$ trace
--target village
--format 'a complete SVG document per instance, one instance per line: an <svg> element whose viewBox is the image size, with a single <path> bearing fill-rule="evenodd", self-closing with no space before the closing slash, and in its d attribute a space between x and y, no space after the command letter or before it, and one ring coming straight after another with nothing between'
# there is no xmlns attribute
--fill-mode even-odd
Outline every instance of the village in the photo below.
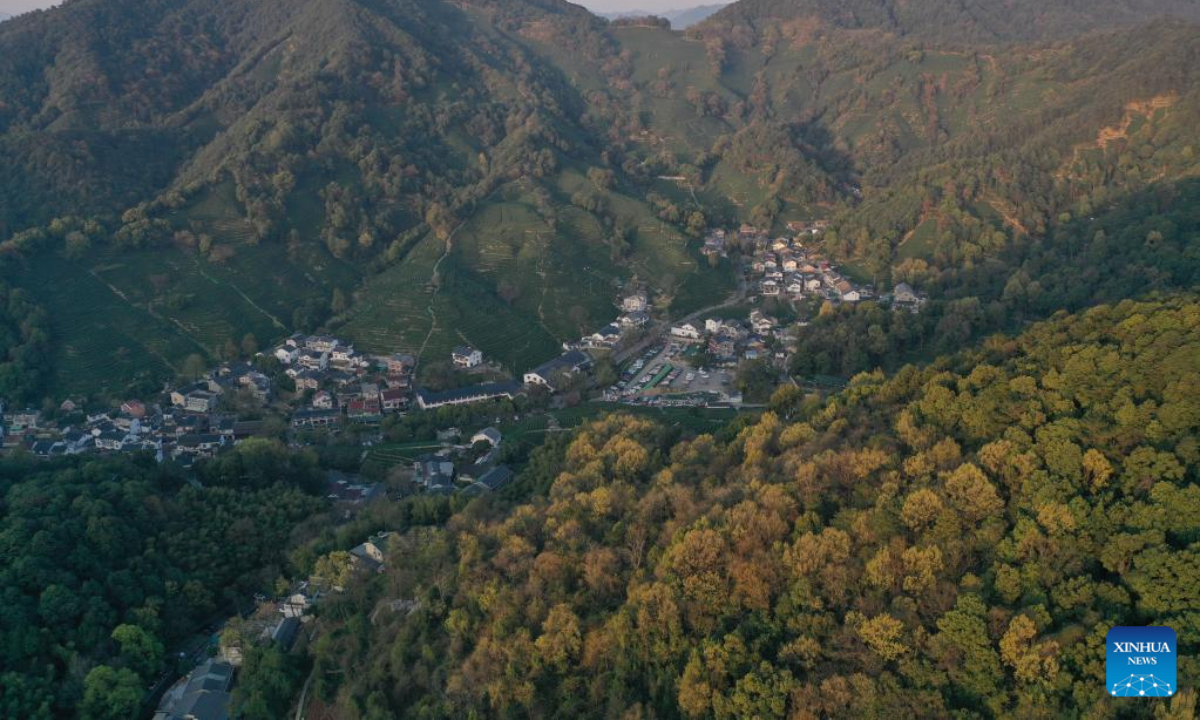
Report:
<svg viewBox="0 0 1200 720"><path fill-rule="evenodd" d="M525 413L589 401L640 406L726 408L747 407L736 379L749 362L763 365L778 382L786 381L789 357L797 350L793 327L805 322L797 303L854 303L877 298L873 288L853 282L807 244L824 229L824 223L793 224L794 236L772 238L747 225L732 233L714 229L705 240L701 253L726 258L736 246L740 279L736 297L673 322L656 308L651 289L633 283L614 299L615 319L596 331L563 344L562 353L514 378L476 347L456 346L444 361L459 379L479 379L473 384L433 389L417 384L418 357L407 353L372 355L359 352L351 343L328 334L295 334L247 360L227 361L182 383L165 386L156 398L128 400L99 413L68 399L52 410L0 408L4 452L27 452L38 458L78 455L143 452L186 469L257 437L279 438L293 447L316 447L350 434L361 447L378 443L387 420L463 406L477 406L489 420L462 428L439 425L427 448L399 467L405 494L483 494L502 490L514 479L496 402L520 399ZM156 719L218 716L228 706L232 681L245 649L253 644L275 643L284 651L310 639L314 608L330 593L339 593L352 572L381 573L393 552L397 535L383 530L325 563L312 577L292 582L274 597L257 596L250 611L209 628L207 639L181 652L179 660L193 669L180 679L167 671L149 691L162 694ZM332 507L347 518L389 496L396 483L329 468L325 493ZM926 299L902 283L877 300L898 311L919 312ZM410 612L405 600L396 600L391 611Z"/></svg>
<svg viewBox="0 0 1200 720"><path fill-rule="evenodd" d="M898 311L918 312L927 300L903 282L880 298L871 286L856 284L814 248L827 222L789 223L790 237L774 237L745 224L735 232L710 230L700 252L727 258L736 247L741 288L735 300L672 323L656 309L649 289L631 285L613 302L617 317L594 332L563 344L563 353L513 378L475 347L454 347L447 362L465 377L480 377L481 383L436 389L417 386L417 357L411 354L367 355L340 338L323 334L295 334L249 360L227 361L183 384L166 387L155 399L129 399L104 412L87 411L68 398L53 411L0 407L5 452L22 448L40 459L90 453L149 452L160 462L171 461L187 468L255 436L286 438L294 447L318 443L348 427L377 428L386 417L534 395L548 407L567 391L592 401L659 406L740 407L745 403L735 384L736 372L748 362L763 362L783 377L797 342L791 329L808 321L796 313L797 303L855 303L875 298ZM494 475L481 485L474 484L490 470L505 473L485 456L470 458L470 472L446 471L448 454L462 455L461 449L413 466L414 483L421 489L444 492L448 487L486 489L504 484ZM614 369L612 382L598 382L597 362ZM789 312L789 319L777 318L770 309ZM363 433L367 445L379 434Z"/></svg>

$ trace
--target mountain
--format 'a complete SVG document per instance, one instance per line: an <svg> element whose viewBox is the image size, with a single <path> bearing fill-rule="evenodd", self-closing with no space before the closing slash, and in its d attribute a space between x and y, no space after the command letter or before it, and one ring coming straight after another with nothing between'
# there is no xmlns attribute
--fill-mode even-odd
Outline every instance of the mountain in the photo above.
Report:
<svg viewBox="0 0 1200 720"><path fill-rule="evenodd" d="M516 371L551 357L561 342L610 319L612 282L636 265L642 277L684 297L707 273L677 229L657 219L627 183L589 181L588 168L602 165L601 150L580 122L586 106L579 90L532 50L534 42L597 63L618 52L597 18L566 2L374 3L334 0L253 3L214 9L206 2L81 1L4 25L0 117L0 223L17 247L35 249L22 284L47 307L53 335L72 349L54 371L53 385L66 392L118 388L132 377L150 380L173 372L189 354L216 355L225 342L251 332L263 340L329 320L333 291L363 297L338 320L364 350L447 351L466 336ZM91 248L65 266L55 254L73 231ZM46 292L47 283L70 282L95 301L85 305ZM565 312L542 317L545 305Z"/></svg>
<svg viewBox="0 0 1200 720"><path fill-rule="evenodd" d="M560 345L611 320L616 287L637 276L677 315L703 307L736 286L729 265L712 267L696 250L703 228L748 222L781 231L789 219L831 219L823 248L864 284L915 281L951 301L994 302L1004 288L975 292L982 267L994 278L1013 273L1045 239L1144 192L1168 195L1195 174L1200 130L1200 29L1186 21L1150 19L1164 13L1195 14L1173 0L1078 5L1061 0L1036 13L1022 1L1000 19L969 4L971 26L936 0L891 5L739 2L683 33L656 27L607 24L577 6L555 0L311 0L211 6L198 0L76 0L63 7L22 16L0 27L0 269L13 300L7 317L13 396L112 394L157 387L193 354L212 361L251 334L260 345L297 330L335 330L369 352L407 351L438 359L466 340L517 373L551 357ZM943 318L936 301L921 339L839 344L811 366L847 373L900 362L892 347L921 348ZM967 335L1001 325L976 318Z"/></svg>
<svg viewBox="0 0 1200 720"><path fill-rule="evenodd" d="M671 23L672 28L681 30L686 29L704 20L724 8L728 4L713 4L673 10L663 14Z"/></svg>
<svg viewBox="0 0 1200 720"><path fill-rule="evenodd" d="M704 31L728 33L741 28L757 32L778 32L785 36L797 33L809 33L818 28L859 30L874 29L925 40L960 45L964 43L1030 41L1068 38L1088 31L1132 25L1165 17L1175 17L1191 21L1200 20L1200 8L1188 0L1103 0L1096 2L1081 0L1056 0L1052 2L1021 0L998 3L987 0L819 0L740 0L713 16L705 26Z"/></svg>
<svg viewBox="0 0 1200 720"><path fill-rule="evenodd" d="M313 689L338 715L362 707L380 717L571 714L586 717L950 717L961 714L1058 717L1109 712L1098 648L1111 626L1144 624L1177 627L1180 648L1197 643L1191 594L1200 564L1200 456L1196 451L1200 304L1193 296L1092 308L945 358L926 368L906 367L891 377L865 373L827 402L806 400L797 388L780 390L761 419L688 439L646 418L613 415L584 427L568 442L552 443L512 492L523 501L480 503L445 524L392 539L391 552L402 558L373 589L362 588L323 607ZM1169 707L1180 717L1190 716L1196 695L1181 693Z"/></svg>
<svg viewBox="0 0 1200 720"><path fill-rule="evenodd" d="M620 12L611 12L597 13L602 17L611 20L615 20L627 18L637 18L654 16L663 18L669 21L672 29L683 30L697 24L724 8L728 4L715 4L676 9L652 13L647 11L635 10Z"/></svg>

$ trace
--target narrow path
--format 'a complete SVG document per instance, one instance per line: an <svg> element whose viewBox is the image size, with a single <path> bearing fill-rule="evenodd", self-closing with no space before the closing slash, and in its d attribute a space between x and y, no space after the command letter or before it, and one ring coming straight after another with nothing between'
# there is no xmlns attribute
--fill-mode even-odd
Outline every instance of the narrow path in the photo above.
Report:
<svg viewBox="0 0 1200 720"><path fill-rule="evenodd" d="M307 693L316 671L315 666L307 678L302 688L295 715L295 720L303 720Z"/></svg>
<svg viewBox="0 0 1200 720"><path fill-rule="evenodd" d="M198 272L200 275L214 284L219 286L223 285L231 289L250 305L270 320L275 327L287 331L288 327L275 316L257 304L235 285L231 283L221 281L207 274L197 261L195 264Z"/></svg>
<svg viewBox="0 0 1200 720"><path fill-rule="evenodd" d="M437 327L437 319L434 307L434 299L440 290L440 265L448 256L452 250L454 236L466 221L461 221L446 238L442 255L438 258L433 267L430 280L433 290L427 309L431 319L431 326L416 355L416 361L419 363L428 344Z"/></svg>
<svg viewBox="0 0 1200 720"><path fill-rule="evenodd" d="M162 316L157 313L148 306L144 307L134 302L121 290L105 280L92 269L88 269L90 274L123 301L132 307L140 309L156 319L179 328L183 337L192 343L204 353L208 354L208 350L186 331L182 324L173 319ZM142 348L147 352L157 358L173 371L178 373L179 369L171 361L146 343L141 343Z"/></svg>

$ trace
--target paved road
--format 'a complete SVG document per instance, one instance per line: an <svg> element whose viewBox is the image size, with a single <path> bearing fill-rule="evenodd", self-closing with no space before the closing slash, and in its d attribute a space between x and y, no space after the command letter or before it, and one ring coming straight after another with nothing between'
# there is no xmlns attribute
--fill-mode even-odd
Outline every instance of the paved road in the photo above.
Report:
<svg viewBox="0 0 1200 720"><path fill-rule="evenodd" d="M744 280L739 280L739 286L737 291L723 302L697 310L677 320L671 320L659 322L652 325L644 338L634 345L616 352L613 357L615 364L619 365L640 354L653 344L659 341L668 332L671 325L691 322L711 312L743 302L746 298L746 285Z"/></svg>

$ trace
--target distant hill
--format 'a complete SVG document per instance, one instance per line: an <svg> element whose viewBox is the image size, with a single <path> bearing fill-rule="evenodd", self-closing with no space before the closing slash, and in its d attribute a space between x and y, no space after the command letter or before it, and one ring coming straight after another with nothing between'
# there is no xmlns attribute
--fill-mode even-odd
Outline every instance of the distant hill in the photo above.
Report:
<svg viewBox="0 0 1200 720"><path fill-rule="evenodd" d="M597 13L602 17L611 20L626 18L646 17L651 15L664 18L670 21L672 29L680 30L688 28L704 20L728 5L726 3L698 6L651 13L646 11L637 10L620 12Z"/></svg>
<svg viewBox="0 0 1200 720"><path fill-rule="evenodd" d="M1090 30L1119 27L1168 16L1200 21L1200 5L1192 0L1012 0L1001 2L990 0L773 0L739 0L713 16L702 27L708 30L731 30L738 27L751 28L760 32L773 28L785 35L796 32L810 32L816 28L879 29L903 35L955 44L995 41L1025 41L1071 37Z"/></svg>
<svg viewBox="0 0 1200 720"><path fill-rule="evenodd" d="M0 13L0 22L7 20L12 17L11 15L4 13Z"/></svg>

